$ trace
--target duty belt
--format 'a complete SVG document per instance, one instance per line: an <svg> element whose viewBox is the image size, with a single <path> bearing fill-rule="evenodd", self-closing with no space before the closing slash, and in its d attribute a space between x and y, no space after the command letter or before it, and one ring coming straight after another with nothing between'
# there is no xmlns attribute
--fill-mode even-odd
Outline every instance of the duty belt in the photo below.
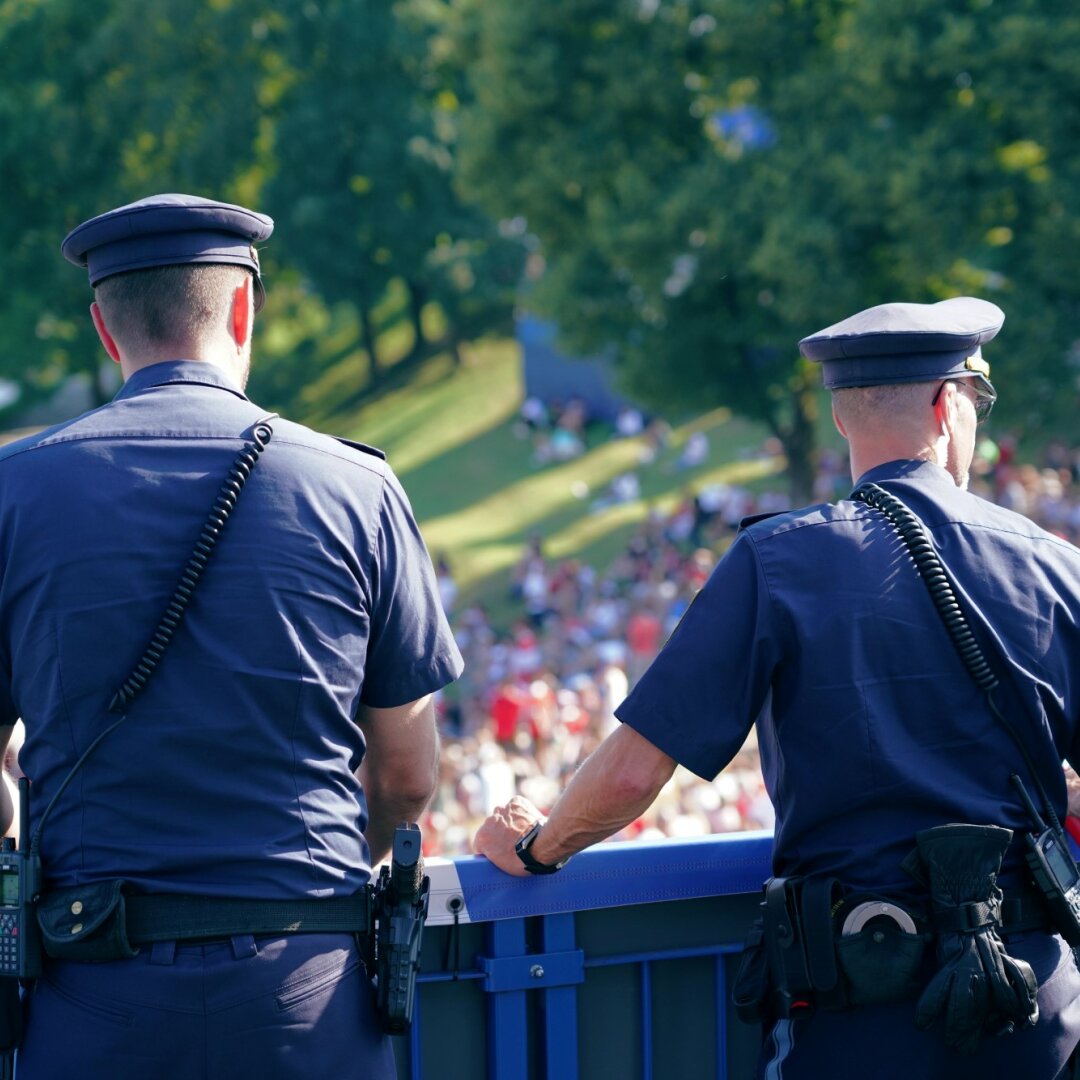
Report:
<svg viewBox="0 0 1080 1080"><path fill-rule="evenodd" d="M907 902L880 895L847 893L835 878L772 878L766 884L761 918L753 925L742 956L734 990L736 1010L744 1020L753 1021L791 1015L794 1008L814 1006L829 1009L912 1000L919 996L926 982L922 966L924 951L936 934L994 921L1002 938L1033 931L1054 932L1053 922L1041 896L1032 890L1014 886L1006 898L987 904L965 904L946 916L911 909Z"/></svg>
<svg viewBox="0 0 1080 1080"><path fill-rule="evenodd" d="M61 888L46 893L39 900L36 913L45 952L52 958L85 961L113 960L133 956L140 946L165 941L210 941L242 934L273 935L339 932L372 936L373 906L370 886L353 896L321 899L267 900L164 894L127 894L124 881L116 880Z"/></svg>
<svg viewBox="0 0 1080 1080"><path fill-rule="evenodd" d="M148 944L160 941L185 941L210 940L240 934L263 935L326 932L367 932L371 910L368 891L352 897L282 901L273 901L175 895L137 895L126 899L126 922L128 939L134 945Z"/></svg>

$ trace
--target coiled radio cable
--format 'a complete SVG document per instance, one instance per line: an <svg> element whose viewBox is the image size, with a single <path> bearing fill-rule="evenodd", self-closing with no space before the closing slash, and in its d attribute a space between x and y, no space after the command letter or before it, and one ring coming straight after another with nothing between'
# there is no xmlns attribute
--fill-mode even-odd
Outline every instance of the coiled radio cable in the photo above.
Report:
<svg viewBox="0 0 1080 1080"><path fill-rule="evenodd" d="M46 807L31 838L30 851L35 854L39 851L42 829L51 810L86 761L106 737L126 719L128 706L147 685L182 620L187 607L225 526L251 473L272 437L272 421L278 414L268 414L254 423L251 440L238 453L217 495L176 587L143 654L129 675L114 694L108 706L109 712L122 713L117 720L100 732L74 764Z"/></svg>

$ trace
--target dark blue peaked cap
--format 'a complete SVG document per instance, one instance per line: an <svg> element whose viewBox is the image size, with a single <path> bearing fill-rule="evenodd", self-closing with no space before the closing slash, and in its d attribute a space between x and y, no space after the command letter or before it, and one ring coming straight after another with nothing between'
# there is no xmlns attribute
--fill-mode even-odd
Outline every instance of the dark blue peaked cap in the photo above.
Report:
<svg viewBox="0 0 1080 1080"><path fill-rule="evenodd" d="M258 255L253 243L264 241L273 233L272 218L242 207L185 194L160 194L108 211L81 224L67 235L60 247L66 260L87 268L91 287L110 276L125 272L170 265L204 263L237 265L250 269L254 275L254 307L257 312L265 301L265 290L261 279Z"/></svg>
<svg viewBox="0 0 1080 1080"><path fill-rule="evenodd" d="M994 304L977 298L959 297L932 304L890 303L871 308L799 341L802 356L822 364L824 386L830 389L935 380L955 376L981 376L989 381L990 365L981 356L981 346L995 337L1004 322L1004 313Z"/></svg>

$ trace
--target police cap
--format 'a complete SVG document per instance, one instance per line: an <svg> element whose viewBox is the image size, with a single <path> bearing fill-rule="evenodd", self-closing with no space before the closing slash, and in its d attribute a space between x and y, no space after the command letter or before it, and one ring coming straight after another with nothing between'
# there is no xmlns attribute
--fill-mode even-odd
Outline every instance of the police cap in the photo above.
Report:
<svg viewBox="0 0 1080 1080"><path fill-rule="evenodd" d="M108 211L81 224L67 235L60 247L65 258L76 265L87 267L91 287L110 276L126 272L170 265L204 263L236 265L250 269L254 275L254 307L257 312L265 302L265 290L261 279L258 255L253 243L266 240L274 230L272 218L242 207L185 194L160 194Z"/></svg>
<svg viewBox="0 0 1080 1080"><path fill-rule="evenodd" d="M824 387L831 389L938 380L950 377L979 376L989 382L990 367L981 354L981 346L995 337L1004 322L1004 314L995 304L976 298L959 297L932 304L894 303L875 306L799 341L802 356L822 364Z"/></svg>

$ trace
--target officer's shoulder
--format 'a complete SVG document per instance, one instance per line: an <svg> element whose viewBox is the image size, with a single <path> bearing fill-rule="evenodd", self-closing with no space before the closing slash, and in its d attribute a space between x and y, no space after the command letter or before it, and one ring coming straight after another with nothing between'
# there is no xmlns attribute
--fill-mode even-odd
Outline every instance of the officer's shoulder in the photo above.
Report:
<svg viewBox="0 0 1080 1080"><path fill-rule="evenodd" d="M275 422L275 431L280 434L281 440L321 452L345 464L349 463L379 474L385 474L388 470L385 453L380 449L357 441L318 431L293 421Z"/></svg>
<svg viewBox="0 0 1080 1080"><path fill-rule="evenodd" d="M836 519L838 515L838 504L819 503L795 509L755 514L742 518L739 523L739 534L749 533L756 541L807 526L824 524Z"/></svg>
<svg viewBox="0 0 1080 1080"><path fill-rule="evenodd" d="M85 421L91 421L95 415L103 410L106 406L102 406L97 409L91 410L77 416L46 427L19 434L0 445L0 461L17 457L24 452L55 443L74 441L84 435L87 428Z"/></svg>
<svg viewBox="0 0 1080 1080"><path fill-rule="evenodd" d="M386 453L380 449L371 445L337 436L332 436L336 442L356 450L362 453L370 455L382 461L386 461Z"/></svg>

